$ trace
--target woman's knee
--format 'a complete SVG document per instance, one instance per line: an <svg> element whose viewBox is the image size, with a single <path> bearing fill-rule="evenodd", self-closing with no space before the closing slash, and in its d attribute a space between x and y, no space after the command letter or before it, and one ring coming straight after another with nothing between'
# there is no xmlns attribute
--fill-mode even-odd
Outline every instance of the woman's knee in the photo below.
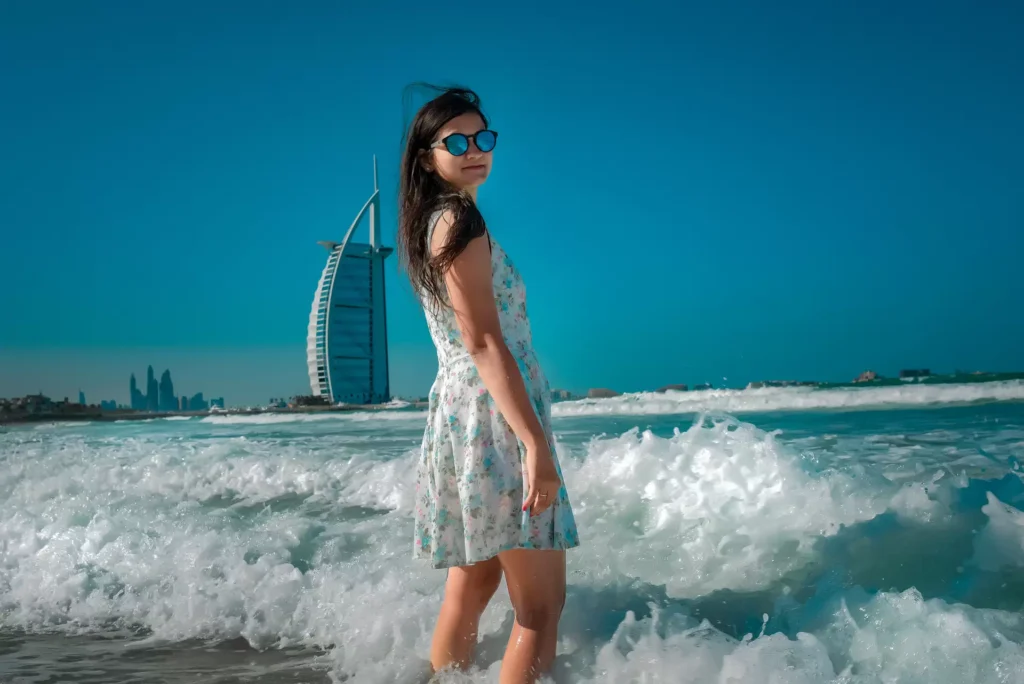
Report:
<svg viewBox="0 0 1024 684"><path fill-rule="evenodd" d="M552 584L536 584L528 587L522 588L512 600L516 622L522 627L533 630L540 631L555 627L559 621L564 607L565 599L565 587L556 582Z"/></svg>
<svg viewBox="0 0 1024 684"><path fill-rule="evenodd" d="M519 601L519 605L514 605L515 620L521 627L535 631L543 631L554 628L559 622L564 602L559 598L528 597Z"/></svg>

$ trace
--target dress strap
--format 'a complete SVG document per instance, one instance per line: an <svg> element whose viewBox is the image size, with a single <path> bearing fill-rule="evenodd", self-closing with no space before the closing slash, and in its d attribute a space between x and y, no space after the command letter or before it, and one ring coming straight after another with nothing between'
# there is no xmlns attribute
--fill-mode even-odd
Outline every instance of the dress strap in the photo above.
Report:
<svg viewBox="0 0 1024 684"><path fill-rule="evenodd" d="M435 210L430 216L428 220L428 229L426 237L426 242L427 254L430 255L431 253L432 235L442 212L441 210ZM485 232L488 242L489 252L493 254L493 248L492 239L489 230L485 228Z"/></svg>
<svg viewBox="0 0 1024 684"><path fill-rule="evenodd" d="M430 216L428 220L428 229L426 237L426 250L428 257L431 256L432 235L442 212L439 210L435 210Z"/></svg>

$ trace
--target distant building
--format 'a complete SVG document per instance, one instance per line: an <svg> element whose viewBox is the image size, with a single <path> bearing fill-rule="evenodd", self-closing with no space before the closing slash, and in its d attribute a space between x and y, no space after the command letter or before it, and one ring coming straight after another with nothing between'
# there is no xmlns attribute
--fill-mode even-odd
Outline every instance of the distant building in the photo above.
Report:
<svg viewBox="0 0 1024 684"><path fill-rule="evenodd" d="M130 409L138 411L142 411L146 409L146 400L144 395L138 389L135 375L132 372L130 380Z"/></svg>
<svg viewBox="0 0 1024 684"><path fill-rule="evenodd" d="M39 414L49 413L53 411L55 406L49 397L44 396L40 393L35 395L27 395L23 397L11 400L12 412L32 415Z"/></svg>
<svg viewBox="0 0 1024 684"><path fill-rule="evenodd" d="M913 380L922 379L930 376L931 374L929 369L906 369L900 371L899 376L900 380Z"/></svg>
<svg viewBox="0 0 1024 684"><path fill-rule="evenodd" d="M146 410L150 412L155 412L159 411L159 397L158 384L154 375L153 367L150 365L147 371Z"/></svg>
<svg viewBox="0 0 1024 684"><path fill-rule="evenodd" d="M569 390L555 389L551 391L551 397L552 401L566 401L572 399L572 394Z"/></svg>
<svg viewBox="0 0 1024 684"><path fill-rule="evenodd" d="M209 406L203 397L203 393L199 392L191 397L188 401L188 406L190 411L203 411L208 410Z"/></svg>
<svg viewBox="0 0 1024 684"><path fill-rule="evenodd" d="M159 410L165 412L175 411L178 407L178 401L174 393L173 384L169 370L165 370L162 375L159 384L159 398L158 400Z"/></svg>
<svg viewBox="0 0 1024 684"><path fill-rule="evenodd" d="M292 398L288 406L330 406L330 402L328 401L327 397L318 395L299 395Z"/></svg>
<svg viewBox="0 0 1024 684"><path fill-rule="evenodd" d="M86 403L86 399L83 391L79 389L79 396L78 403L83 406L87 405Z"/></svg>
<svg viewBox="0 0 1024 684"><path fill-rule="evenodd" d="M209 401L209 408L216 408L225 409L223 396L219 398L211 398Z"/></svg>
<svg viewBox="0 0 1024 684"><path fill-rule="evenodd" d="M184 411L189 411L189 402L186 396L182 395L179 400L179 410Z"/></svg>
<svg viewBox="0 0 1024 684"><path fill-rule="evenodd" d="M587 393L587 398L612 398L620 395L620 393L610 389L602 388L590 388Z"/></svg>
<svg viewBox="0 0 1024 684"><path fill-rule="evenodd" d="M659 388L655 391L658 393L664 393L670 391L684 392L688 391L688 385L684 384L671 384Z"/></svg>
<svg viewBox="0 0 1024 684"><path fill-rule="evenodd" d="M874 381L878 379L876 372L872 370L866 370L859 375L853 382L856 383L870 382Z"/></svg>
<svg viewBox="0 0 1024 684"><path fill-rule="evenodd" d="M311 309L307 332L307 363L312 395L322 397L330 403L351 403L370 404L387 402L390 398L386 327L384 261L393 249L382 246L379 223L380 201L376 164L374 159L374 191L357 215L340 243L320 242L328 251L328 257L317 286ZM369 244L353 241L354 232L364 215L369 217Z"/></svg>

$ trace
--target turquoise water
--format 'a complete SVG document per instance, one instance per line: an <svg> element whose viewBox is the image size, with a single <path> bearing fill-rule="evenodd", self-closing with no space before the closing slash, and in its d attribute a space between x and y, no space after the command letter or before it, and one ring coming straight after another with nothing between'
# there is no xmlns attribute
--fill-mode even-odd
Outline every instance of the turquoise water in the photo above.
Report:
<svg viewBox="0 0 1024 684"><path fill-rule="evenodd" d="M554 681L563 682L775 682L780 683L1024 682L1024 382L831 390L785 389L635 396L556 405L555 430L584 545L569 555L570 584ZM429 639L445 576L410 559L413 469L425 414L414 410L370 413L232 416L115 423L37 425L7 429L0 442L0 681L51 682L424 682ZM495 682L512 617L507 600L499 599L484 615L476 670L452 681Z"/></svg>

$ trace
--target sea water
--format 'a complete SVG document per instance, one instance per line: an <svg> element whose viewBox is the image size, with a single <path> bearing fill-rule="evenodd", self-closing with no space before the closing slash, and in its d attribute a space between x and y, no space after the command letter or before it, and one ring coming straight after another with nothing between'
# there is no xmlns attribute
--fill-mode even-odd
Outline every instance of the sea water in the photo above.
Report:
<svg viewBox="0 0 1024 684"><path fill-rule="evenodd" d="M568 557L569 585L553 679L558 682L773 684L1024 683L1024 382L965 385L919 385L839 390L780 389L654 394L555 405L557 445L583 541ZM424 682L430 638L446 575L411 559L414 470L425 417L420 410L320 414L275 414L16 427L0 433L0 682ZM474 670L449 682L496 682L513 617L503 589L484 615Z"/></svg>

